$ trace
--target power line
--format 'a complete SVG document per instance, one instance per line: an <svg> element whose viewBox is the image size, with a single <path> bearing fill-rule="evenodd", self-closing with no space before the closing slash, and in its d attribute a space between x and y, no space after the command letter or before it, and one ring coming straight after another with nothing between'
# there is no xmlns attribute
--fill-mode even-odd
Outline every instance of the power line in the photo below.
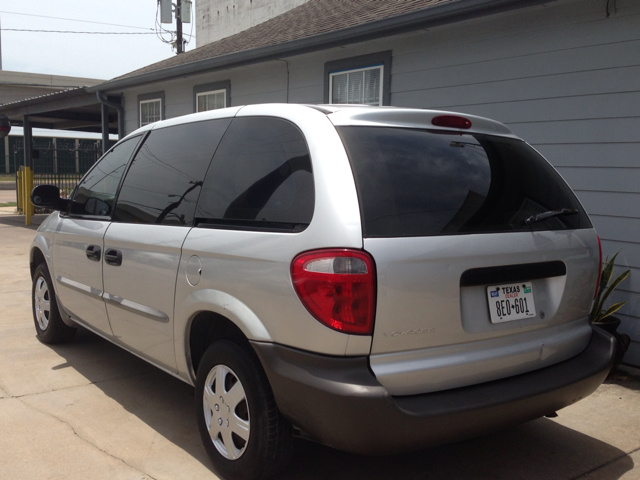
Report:
<svg viewBox="0 0 640 480"><path fill-rule="evenodd" d="M156 10L155 27L155 31L157 36L163 43L171 45L172 49L177 48L178 32L165 29L158 19L160 12L160 2L158 1ZM195 22L193 20L194 13L191 9L190 18L191 29L189 35L181 31L181 35L184 40L183 47L189 44L193 38L193 26ZM168 40L164 38L164 34L170 35L170 39ZM181 53L182 49L178 49L178 53ZM181 19L176 21L180 23Z"/></svg>
<svg viewBox="0 0 640 480"><path fill-rule="evenodd" d="M34 17L54 19L78 22L96 24L112 26L117 26L122 27L139 29L148 30L153 30L152 28L146 27L142 27L126 25L116 24L100 22L75 19L60 17L48 16L32 14L20 13L16 12L0 11L0 13L4 14L8 14Z"/></svg>
<svg viewBox="0 0 640 480"><path fill-rule="evenodd" d="M76 31L69 31L47 30L21 29L2 28L1 31L31 32L46 33L52 33L75 34L86 34L109 35L155 35L155 32L98 32Z"/></svg>
<svg viewBox="0 0 640 480"><path fill-rule="evenodd" d="M109 35L155 35L156 32L101 32L75 31L69 31L47 30L25 29L0 28L1 31L29 32L48 33L76 34L86 34ZM184 35L190 37L192 35Z"/></svg>
<svg viewBox="0 0 640 480"><path fill-rule="evenodd" d="M189 38L190 39L186 41L185 46L188 45L193 37L193 29L195 21L194 22L192 16L193 18L194 14L193 11L190 11L191 15L190 16L191 18L189 19L191 26L190 30L190 34L188 35L185 34L184 36L188 36Z"/></svg>

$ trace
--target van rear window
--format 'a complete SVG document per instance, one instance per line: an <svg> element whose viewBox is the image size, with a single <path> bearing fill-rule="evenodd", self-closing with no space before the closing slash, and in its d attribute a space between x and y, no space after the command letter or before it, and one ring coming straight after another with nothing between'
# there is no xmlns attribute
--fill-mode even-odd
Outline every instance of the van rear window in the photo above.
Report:
<svg viewBox="0 0 640 480"><path fill-rule="evenodd" d="M466 134L398 128L349 126L338 128L353 169L358 193L365 237L427 236L541 230L556 230L590 228L591 224L571 189L550 164L532 148L520 140L480 134ZM526 225L525 220L534 215L560 209L577 210L577 213L549 217Z"/></svg>

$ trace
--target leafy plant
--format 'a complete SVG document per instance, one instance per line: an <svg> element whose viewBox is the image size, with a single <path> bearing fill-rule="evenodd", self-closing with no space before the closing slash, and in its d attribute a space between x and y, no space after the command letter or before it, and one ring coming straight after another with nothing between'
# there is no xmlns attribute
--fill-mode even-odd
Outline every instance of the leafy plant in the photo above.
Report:
<svg viewBox="0 0 640 480"><path fill-rule="evenodd" d="M609 286L613 272L614 262L619 252L617 252L610 260L607 256L603 265L598 292L590 315L592 322L606 322L606 318L619 310L627 302L619 302L612 305L605 311L604 304L609 296L618 286L622 282L629 276L630 270L625 271L614 279Z"/></svg>

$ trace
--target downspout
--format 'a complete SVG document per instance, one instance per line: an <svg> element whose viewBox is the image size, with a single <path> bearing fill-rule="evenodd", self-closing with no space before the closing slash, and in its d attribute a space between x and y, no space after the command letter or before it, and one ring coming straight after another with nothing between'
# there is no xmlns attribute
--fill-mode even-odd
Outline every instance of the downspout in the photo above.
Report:
<svg viewBox="0 0 640 480"><path fill-rule="evenodd" d="M279 59L275 59L278 61L284 62L286 65L287 76L286 87L286 103L289 103L289 91L290 77L289 64L287 60Z"/></svg>
<svg viewBox="0 0 640 480"><path fill-rule="evenodd" d="M115 103L108 100L103 91L96 91L96 96L99 102L104 106L113 108L117 111L118 127L118 139L122 139L124 136L124 109L123 102ZM108 109L103 107L102 112L103 119L102 120L103 153L106 152L109 138L108 125ZM104 118L106 114L107 118ZM122 96L120 96L121 100Z"/></svg>

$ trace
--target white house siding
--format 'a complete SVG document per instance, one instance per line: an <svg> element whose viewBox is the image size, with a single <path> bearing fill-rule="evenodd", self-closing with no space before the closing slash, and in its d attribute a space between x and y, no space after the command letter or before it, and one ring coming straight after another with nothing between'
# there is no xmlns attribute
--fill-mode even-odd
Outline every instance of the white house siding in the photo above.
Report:
<svg viewBox="0 0 640 480"><path fill-rule="evenodd" d="M193 85L231 80L231 105L272 102L319 103L323 102L324 62L392 49L391 105L455 110L494 118L505 123L545 155L575 190L592 219L602 240L604 256L622 250L617 259L618 271L629 268L632 276L619 288L614 299L628 301L619 314L623 321L621 329L632 337L633 343L624 361L640 366L640 0L616 0L617 13L610 2L611 17L606 18L606 0L561 0L544 5L310 54L178 80L127 92L127 132L136 128L137 112L129 105L137 105L137 94L165 90L167 118L193 112Z"/></svg>

